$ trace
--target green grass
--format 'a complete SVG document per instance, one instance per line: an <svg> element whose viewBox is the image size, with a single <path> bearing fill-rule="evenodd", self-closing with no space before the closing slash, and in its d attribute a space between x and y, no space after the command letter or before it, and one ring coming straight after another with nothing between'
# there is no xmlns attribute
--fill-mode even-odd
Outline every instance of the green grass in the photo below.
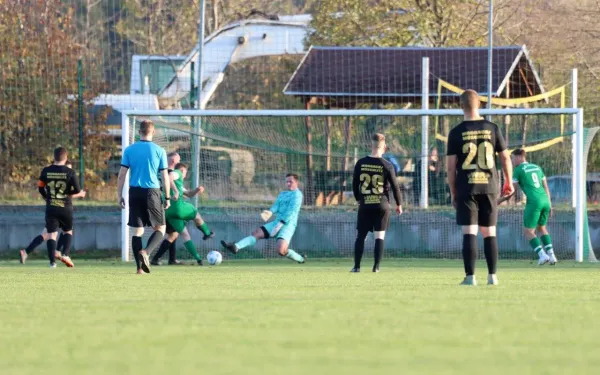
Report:
<svg viewBox="0 0 600 375"><path fill-rule="evenodd" d="M151 275L134 275L132 266L108 261L79 261L75 269L48 269L45 262L35 260L23 266L13 262L0 262L0 374L330 374L597 374L600 364L597 350L600 339L600 268L595 265L576 265L567 260L555 267L537 268L529 262L500 262L500 286L486 287L484 263L479 262L479 287L459 287L463 272L458 261L385 260L380 274L369 273L370 258L361 274L350 274L351 260L315 260L306 265L297 265L285 260L261 261L228 261L218 267L155 267Z"/></svg>

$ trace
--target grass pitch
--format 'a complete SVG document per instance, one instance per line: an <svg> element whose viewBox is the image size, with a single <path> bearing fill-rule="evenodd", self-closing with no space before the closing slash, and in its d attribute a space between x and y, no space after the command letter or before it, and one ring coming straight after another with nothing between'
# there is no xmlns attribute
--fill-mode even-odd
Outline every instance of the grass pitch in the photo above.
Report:
<svg viewBox="0 0 600 375"><path fill-rule="evenodd" d="M463 275L460 261L384 260L381 274L369 273L371 259L367 259L362 274L350 274L351 260L314 261L300 266L286 260L262 261L229 261L217 267L155 267L150 275L134 275L132 266L108 261L79 261L76 268L47 269L45 262L35 261L22 266L13 262L0 262L0 373L9 374L329 374L597 374L600 368L598 350L600 343L600 267L564 261L559 266L538 268L529 262L500 262L499 287L485 286L485 264L479 261L479 287L458 287Z"/></svg>

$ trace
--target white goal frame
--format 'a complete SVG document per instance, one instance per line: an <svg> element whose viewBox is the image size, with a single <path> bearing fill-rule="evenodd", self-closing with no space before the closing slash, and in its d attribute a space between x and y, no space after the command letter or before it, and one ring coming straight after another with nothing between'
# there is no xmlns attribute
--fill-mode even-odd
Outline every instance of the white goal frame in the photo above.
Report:
<svg viewBox="0 0 600 375"><path fill-rule="evenodd" d="M456 109L409 109L407 110L128 110L122 111L122 150L130 144L130 129L129 118L136 116L162 116L215 117L329 117L352 116L388 116L421 117L425 135L422 139L422 150L429 150L427 135L429 130L429 117L446 116L463 116L463 111ZM584 141L583 108L548 108L514 109L481 109L480 113L484 116L491 115L569 115L575 117L574 136L574 154L573 189L575 193L576 211L576 245L575 258L576 262L582 262L584 251L584 239L586 195L586 182L584 160ZM129 248L130 236L127 224L129 212L128 197L129 175L128 173L123 193L126 203L121 216L121 243L122 261L129 262ZM424 182L427 187L427 173L423 173ZM200 151L194 149L195 153Z"/></svg>

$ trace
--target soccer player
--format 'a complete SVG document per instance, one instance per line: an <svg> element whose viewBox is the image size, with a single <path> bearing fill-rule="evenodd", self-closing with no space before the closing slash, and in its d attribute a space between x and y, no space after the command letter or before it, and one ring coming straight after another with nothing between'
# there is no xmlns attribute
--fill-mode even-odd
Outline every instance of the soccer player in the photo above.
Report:
<svg viewBox="0 0 600 375"><path fill-rule="evenodd" d="M473 90L467 90L460 96L460 102L464 115L464 121L451 130L448 139L447 164L448 179L453 205L456 209L456 223L462 227L463 239L462 252L466 276L461 285L476 285L475 272L475 265L478 254L477 237L479 229L484 237L484 251L488 269L488 285L498 285L498 280L496 275L498 252L496 233L497 213L497 202L499 191L499 179L495 163L496 152L499 154L505 179L504 194L509 195L513 193L512 176L512 166L505 141L497 125L487 121L479 115L480 100L478 94Z"/></svg>
<svg viewBox="0 0 600 375"><path fill-rule="evenodd" d="M299 214L303 200L303 195L298 186L299 177L295 174L291 173L286 175L286 180L287 190L280 193L271 208L262 212L260 215L263 221L267 222L275 214L275 219L256 229L251 235L244 238L236 243L229 243L225 241L221 241L222 246L235 255L240 250L255 245L258 239L264 239L275 238L278 252L280 256L284 256L299 263L304 263L306 258L288 247L296 229Z"/></svg>
<svg viewBox="0 0 600 375"><path fill-rule="evenodd" d="M214 237L214 233L209 228L193 205L183 200L183 196L192 197L201 192L205 189L201 186L191 192L185 190L183 185L188 169L186 164L178 163L169 175L173 189L173 204L166 210L165 215L167 223L167 229L168 237L162 242L158 251L152 259L152 265L158 264L160 258L171 246L180 233L184 241L184 246L188 251L196 260L198 265L202 265L202 259L197 250L185 225L187 221L193 220L200 231L204 234L203 240L207 240Z"/></svg>
<svg viewBox="0 0 600 375"><path fill-rule="evenodd" d="M390 162L382 158L386 147L384 134L377 133L373 135L371 142L372 154L358 160L354 169L352 185L354 196L359 205L357 220L357 236L355 241L354 258L354 268L350 271L355 273L360 272L360 266L367 234L373 232L375 243L373 272L379 272L380 265L384 250L385 233L388 227L390 215L390 199L389 194L391 189L396 205L396 211L398 215L402 214L402 205L400 192L394 167Z"/></svg>
<svg viewBox="0 0 600 375"><path fill-rule="evenodd" d="M154 123L150 120L143 120L139 127L140 141L128 146L123 152L120 171L118 177L118 202L123 210L126 204L122 194L128 170L130 172L129 187L129 217L128 224L133 230L131 246L136 263L138 274L149 273L150 269L149 253L160 244L164 236L166 228L161 190L158 175L161 174L164 195L164 208L168 209L170 205L170 183L166 153L164 149L152 142L155 131ZM142 239L145 226L152 227L154 231L149 238L145 248L143 248Z"/></svg>
<svg viewBox="0 0 600 375"><path fill-rule="evenodd" d="M533 250L538 254L539 258L538 265L543 265L549 262L552 266L558 262L554 252L551 238L546 227L547 222L552 213L551 200L550 194L546 178L542 169L537 165L527 162L526 155L526 151L522 149L517 149L512 152L512 161L515 168L512 180L516 190L517 186L520 186L527 198L523 219L524 230L524 234ZM536 229L541 234L541 238L537 238Z"/></svg>
<svg viewBox="0 0 600 375"><path fill-rule="evenodd" d="M55 258L63 262L69 267L73 267L74 265L69 255L72 242L72 230L69 235L62 230L57 241L55 256ZM27 248L20 250L20 263L25 264L29 254L35 250L38 246L49 238L47 231L44 229L41 234L37 236L32 240ZM71 196L71 198L81 198L85 197L86 193L85 191L80 191L80 192ZM68 159L65 163L65 167L72 169L72 164ZM63 251L67 256L63 261L62 256Z"/></svg>
<svg viewBox="0 0 600 375"><path fill-rule="evenodd" d="M21 263L25 262L28 253L45 240L51 269L56 267L57 243L56 241L59 227L63 232L65 237L64 242L64 254L59 259L69 267L74 267L70 254L73 224L73 216L72 197L85 197L86 193L80 189L75 171L65 165L67 161L67 152L65 148L59 147L54 150L54 160L53 164L43 169L38 182L38 190L46 201L45 228L41 235L37 236L32 242L27 249L20 251Z"/></svg>

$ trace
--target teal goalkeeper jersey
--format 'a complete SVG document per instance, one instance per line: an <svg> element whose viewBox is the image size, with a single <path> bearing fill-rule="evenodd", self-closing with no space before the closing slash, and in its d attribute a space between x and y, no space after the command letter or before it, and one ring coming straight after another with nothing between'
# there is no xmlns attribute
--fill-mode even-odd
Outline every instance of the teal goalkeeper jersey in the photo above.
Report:
<svg viewBox="0 0 600 375"><path fill-rule="evenodd" d="M543 170L537 165L526 162L525 161L515 168L513 174L513 182L518 183L525 194L527 198L527 205L534 204L547 203L549 199L544 188L543 181L545 177Z"/></svg>
<svg viewBox="0 0 600 375"><path fill-rule="evenodd" d="M298 189L292 191L288 190L281 192L272 206L269 210L275 215L278 221L283 221L289 225L296 226L297 224L299 214L303 200L303 193Z"/></svg>

